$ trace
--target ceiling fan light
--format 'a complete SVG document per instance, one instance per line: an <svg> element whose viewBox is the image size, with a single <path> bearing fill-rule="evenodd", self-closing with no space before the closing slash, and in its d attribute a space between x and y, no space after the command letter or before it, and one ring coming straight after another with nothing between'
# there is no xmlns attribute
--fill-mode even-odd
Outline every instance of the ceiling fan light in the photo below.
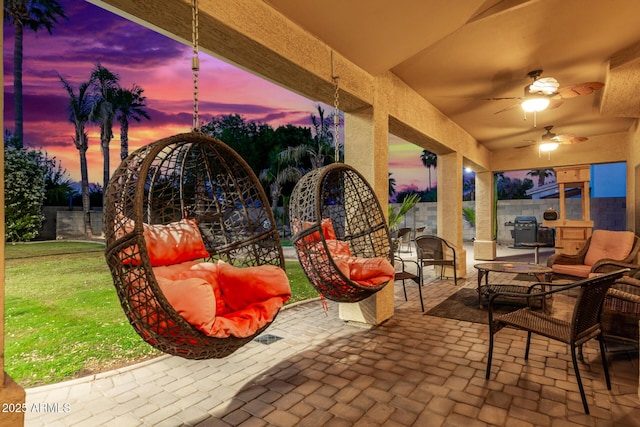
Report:
<svg viewBox="0 0 640 427"><path fill-rule="evenodd" d="M559 144L555 142L543 142L545 143L541 143L539 147L539 150L545 152L552 151L558 148Z"/></svg>
<svg viewBox="0 0 640 427"><path fill-rule="evenodd" d="M550 102L549 98L543 97L529 97L523 101L521 105L522 109L526 112L538 112L543 110L547 108Z"/></svg>

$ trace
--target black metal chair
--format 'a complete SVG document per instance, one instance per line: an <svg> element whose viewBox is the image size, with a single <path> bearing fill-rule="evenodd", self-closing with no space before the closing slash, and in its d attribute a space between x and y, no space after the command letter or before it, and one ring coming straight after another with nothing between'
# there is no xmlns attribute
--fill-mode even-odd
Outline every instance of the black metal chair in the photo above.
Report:
<svg viewBox="0 0 640 427"><path fill-rule="evenodd" d="M398 252L403 252L403 247L407 249L411 255L412 254L411 239L411 235L412 231L411 228L405 227L407 228L399 228L397 238L399 243L398 248Z"/></svg>
<svg viewBox="0 0 640 427"><path fill-rule="evenodd" d="M401 270L396 271L394 280L401 280L402 282L405 301L408 301L405 283L406 280L412 280L418 285L418 289L419 293L422 312L424 312L424 305L422 293L422 289L419 272L420 268L417 262L412 260L405 260L395 255L394 259L395 263L400 265ZM406 263L412 263L416 265L416 274L413 273L407 270Z"/></svg>
<svg viewBox="0 0 640 427"><path fill-rule="evenodd" d="M440 237L432 235L423 235L416 238L417 259L420 267L420 282L423 282L422 268L426 266L440 266L440 280L444 275L444 267L453 267L454 283L457 283L457 263L455 247Z"/></svg>
<svg viewBox="0 0 640 427"><path fill-rule="evenodd" d="M570 345L572 361L585 413L590 414L579 371L577 359L577 352L582 344L594 338L598 338L601 356L607 387L611 391L610 380L602 336L601 317L603 301L611 285L629 269L624 269L563 285L559 284L539 283L530 286L527 294L517 293L496 293L491 296L488 309L490 336L486 375L486 380L490 378L494 341L494 335L504 327L511 327L528 332L524 358L528 360L531 338L533 333ZM570 320L566 320L555 317L542 311L534 311L531 307L532 300L543 298L556 293L571 290L577 294L573 314ZM493 313L493 304L499 297L520 298L526 298L529 303L528 307L495 317ZM556 288L545 292L533 292L539 286L551 286Z"/></svg>

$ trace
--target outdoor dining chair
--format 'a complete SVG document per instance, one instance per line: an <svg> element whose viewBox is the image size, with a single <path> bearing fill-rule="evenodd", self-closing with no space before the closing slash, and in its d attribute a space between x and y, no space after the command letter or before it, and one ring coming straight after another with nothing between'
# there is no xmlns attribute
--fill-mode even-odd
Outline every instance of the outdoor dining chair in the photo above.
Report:
<svg viewBox="0 0 640 427"><path fill-rule="evenodd" d="M399 244L398 251L403 253L403 247L408 250L409 253L412 254L411 239L411 235L412 231L411 228L405 227L407 228L400 228L398 231L398 236Z"/></svg>
<svg viewBox="0 0 640 427"><path fill-rule="evenodd" d="M402 283L405 301L408 301L405 283L406 280L410 280L414 282L418 285L418 289L420 300L422 312L425 312L421 284L419 277L419 267L416 261L403 259L396 255L394 258L395 265L400 267L400 270L396 270L395 277L396 282L401 279ZM415 264L415 268L413 266L410 272L407 268L407 263ZM416 273L411 272L415 269Z"/></svg>
<svg viewBox="0 0 640 427"><path fill-rule="evenodd" d="M423 276L422 271L425 266L440 266L440 280L444 275L444 267L452 267L454 279L454 283L457 283L457 263L455 247L445 240L437 236L431 235L423 235L417 237L415 241L417 252L417 260L420 267L420 282L422 283Z"/></svg>
<svg viewBox="0 0 640 427"><path fill-rule="evenodd" d="M495 293L490 297L488 314L490 335L486 374L486 380L490 378L494 341L494 335L504 327L510 327L528 332L527 337L524 358L528 360L531 338L534 333L569 345L574 369L585 413L590 414L578 366L577 352L582 345L593 338L597 338L599 342L600 352L607 388L611 391L611 385L602 335L601 318L603 301L611 285L629 269L623 269L617 271L566 284L537 283L530 286L527 294L517 293ZM543 298L559 292L571 291L577 294L572 316L570 320L565 320L531 308L532 300ZM515 311L494 317L493 308L494 303L499 297L520 298L526 298L530 306ZM549 291L541 292L534 292L538 286L544 286L556 288Z"/></svg>

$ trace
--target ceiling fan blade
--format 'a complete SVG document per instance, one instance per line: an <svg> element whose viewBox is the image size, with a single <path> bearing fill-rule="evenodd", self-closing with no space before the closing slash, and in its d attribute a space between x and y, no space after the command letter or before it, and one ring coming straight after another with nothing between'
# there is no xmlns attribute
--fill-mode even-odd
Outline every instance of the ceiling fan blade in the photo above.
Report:
<svg viewBox="0 0 640 427"><path fill-rule="evenodd" d="M517 103L512 105L508 107L507 107L495 112L494 114L498 114L504 112L509 111L518 107L522 104L519 103Z"/></svg>
<svg viewBox="0 0 640 427"><path fill-rule="evenodd" d="M549 109L555 109L559 107L563 104L564 101L561 99L552 98L548 107L546 108Z"/></svg>
<svg viewBox="0 0 640 427"><path fill-rule="evenodd" d="M523 145L515 147L515 149L519 149L529 147L537 144L537 141L535 140L523 140L522 142L528 143L525 145Z"/></svg>
<svg viewBox="0 0 640 427"><path fill-rule="evenodd" d="M489 98L483 98L483 100L509 100L518 99L522 99L522 97L491 97Z"/></svg>
<svg viewBox="0 0 640 427"><path fill-rule="evenodd" d="M588 140L588 138L586 137L579 137L572 134L564 134L562 135L556 135L555 137L551 138L552 141L557 142L561 144L574 144Z"/></svg>
<svg viewBox="0 0 640 427"><path fill-rule="evenodd" d="M560 88L557 90L557 94L563 99L573 98L573 97L590 94L597 90L601 89L605 84L601 82L584 82Z"/></svg>

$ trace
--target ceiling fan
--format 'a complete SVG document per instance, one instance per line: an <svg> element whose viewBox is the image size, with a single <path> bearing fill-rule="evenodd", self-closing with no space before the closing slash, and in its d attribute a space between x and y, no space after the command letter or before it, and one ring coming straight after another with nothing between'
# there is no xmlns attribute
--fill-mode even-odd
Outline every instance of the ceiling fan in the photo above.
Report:
<svg viewBox="0 0 640 427"><path fill-rule="evenodd" d="M496 100L515 99L521 101L516 104L496 112L495 114L510 110L520 105L525 112L525 120L527 111L535 113L548 108L557 108L562 104L564 99L574 98L578 96L591 94L605 85L601 82L587 82L561 87L556 79L552 77L547 77L539 78L543 70L533 70L526 74L532 79L532 83L524 87L524 96L516 97L496 97L486 98L486 100Z"/></svg>
<svg viewBox="0 0 640 427"><path fill-rule="evenodd" d="M555 126L549 125L544 127L547 132L543 134L539 143L533 140L528 140L529 142L533 142L538 144L539 155L543 152L549 152L555 150L561 144L574 144L586 141L589 138L577 136L573 134L564 134L558 135L550 131Z"/></svg>

